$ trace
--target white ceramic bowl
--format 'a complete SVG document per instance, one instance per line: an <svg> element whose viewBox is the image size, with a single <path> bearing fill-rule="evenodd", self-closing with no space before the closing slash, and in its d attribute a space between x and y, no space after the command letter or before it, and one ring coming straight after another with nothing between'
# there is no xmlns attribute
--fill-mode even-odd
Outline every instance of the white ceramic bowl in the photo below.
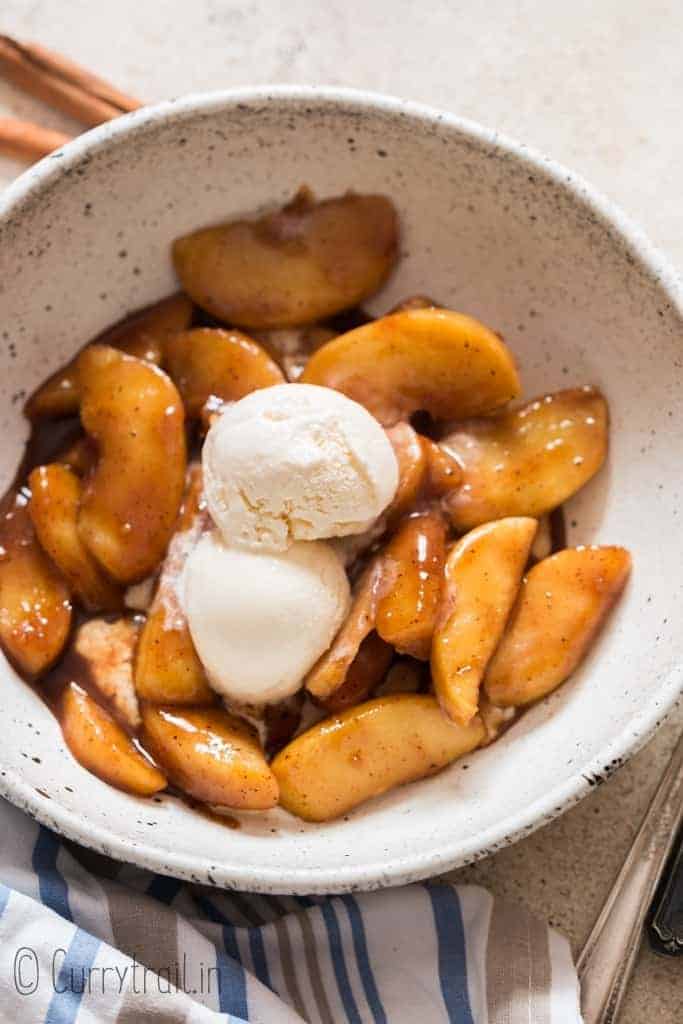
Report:
<svg viewBox="0 0 683 1024"><path fill-rule="evenodd" d="M614 208L568 171L514 143L451 116L392 100L349 92L289 88L198 96L145 110L88 133L23 175L0 199L0 335L1 479L10 480L27 430L20 411L24 395L106 324L174 289L168 243L187 230L284 201L305 181L321 196L356 190L385 192L395 200L403 222L401 267L373 307L384 311L397 299L419 291L484 320L504 335L519 361L525 393L593 382L605 390L613 413L609 465L568 507L570 541L626 544L634 553L634 579L595 651L569 684L531 710L502 740L428 781L402 788L329 825L309 826L284 814L244 815L238 832L215 825L171 798L145 803L111 789L83 770L68 754L57 724L33 692L2 662L0 791L51 828L105 853L172 875L255 891L326 892L381 886L424 877L485 855L538 827L581 797L642 743L676 701L682 684L683 514L680 457L683 446L683 331L681 291L666 264Z"/></svg>

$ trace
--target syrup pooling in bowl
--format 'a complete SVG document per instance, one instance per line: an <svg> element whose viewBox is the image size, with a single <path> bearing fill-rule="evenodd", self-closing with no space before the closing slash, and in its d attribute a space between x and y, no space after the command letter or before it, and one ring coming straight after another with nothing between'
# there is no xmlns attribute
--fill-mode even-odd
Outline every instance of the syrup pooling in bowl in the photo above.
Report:
<svg viewBox="0 0 683 1024"><path fill-rule="evenodd" d="M167 790L223 821L225 809L262 811L276 803L310 820L326 820L396 785L422 777L500 734L540 692L560 684L582 657L625 583L630 561L621 548L581 549L556 562L548 557L566 547L561 504L602 465L607 441L606 402L594 389L572 389L509 409L522 388L512 355L496 331L420 296L409 297L383 317L372 319L359 306L389 275L398 255L398 220L387 198L348 195L318 204L304 191L279 214L219 226L179 239L173 253L180 281L188 289L135 314L103 333L26 402L32 436L0 521L0 639L10 660L59 718L67 744L82 765L108 783L145 798ZM265 706L256 699L225 707L194 646L184 606L184 563L212 524L204 497L200 464L206 431L228 405L288 379L339 390L368 409L385 428L399 468L399 485L390 503L359 533L331 540L354 589L347 618L316 664L309 666L293 699ZM504 608L490 585L475 531L490 522L515 546L514 516L524 520ZM549 656L529 663L544 678L525 681L520 652L529 638ZM413 743L433 754L399 771L396 752ZM534 580L552 578L553 600L537 605ZM243 260L241 277L230 271L236 258Z"/></svg>

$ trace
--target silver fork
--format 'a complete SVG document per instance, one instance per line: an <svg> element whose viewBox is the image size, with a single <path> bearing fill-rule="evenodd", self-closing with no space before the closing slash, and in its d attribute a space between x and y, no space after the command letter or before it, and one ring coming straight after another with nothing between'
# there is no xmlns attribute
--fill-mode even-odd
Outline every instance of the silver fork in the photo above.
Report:
<svg viewBox="0 0 683 1024"><path fill-rule="evenodd" d="M639 948L644 920L683 817L683 736L681 736L628 854L578 959L577 968L581 990L581 1007L585 1024L615 1024Z"/></svg>

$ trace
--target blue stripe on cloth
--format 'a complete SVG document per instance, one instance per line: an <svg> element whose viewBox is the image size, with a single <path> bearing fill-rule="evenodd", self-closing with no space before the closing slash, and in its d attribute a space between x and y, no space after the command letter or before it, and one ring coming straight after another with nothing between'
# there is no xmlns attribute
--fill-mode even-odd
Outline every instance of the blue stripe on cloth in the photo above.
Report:
<svg viewBox="0 0 683 1024"><path fill-rule="evenodd" d="M248 929L250 950L255 974L260 981L269 988L272 988L263 939L260 927L252 927Z"/></svg>
<svg viewBox="0 0 683 1024"><path fill-rule="evenodd" d="M12 892L6 885L0 883L0 918L3 915Z"/></svg>
<svg viewBox="0 0 683 1024"><path fill-rule="evenodd" d="M319 905L327 931L333 967L338 988L346 1014L347 1020L353 1024L362 1024L353 992L351 988L342 945L340 929L334 908L330 902L324 902Z"/></svg>
<svg viewBox="0 0 683 1024"><path fill-rule="evenodd" d="M32 855L32 866L38 877L41 902L58 914L69 921L73 920L68 900L68 889L64 879L57 869L57 858L60 848L60 842L52 832L40 825Z"/></svg>
<svg viewBox="0 0 683 1024"><path fill-rule="evenodd" d="M222 936L226 955L217 952L216 961L219 974L219 1008L222 1013L228 1013L248 1022L248 1008L246 976L242 963L236 938L235 928L208 898L195 891L193 897L198 906L209 920L222 926Z"/></svg>
<svg viewBox="0 0 683 1024"><path fill-rule="evenodd" d="M183 883L177 879L166 876L159 875L155 875L147 888L146 893L161 902L167 905L171 905L176 897L181 888Z"/></svg>
<svg viewBox="0 0 683 1024"><path fill-rule="evenodd" d="M387 1019L376 984L369 956L365 931L362 915L356 899L350 895L342 895L341 899L345 906L351 926L354 948L359 972L368 1004L376 1024L387 1024Z"/></svg>
<svg viewBox="0 0 683 1024"><path fill-rule="evenodd" d="M456 891L449 885L427 885L426 888L431 900L438 942L438 962L440 985L450 1024L474 1024L468 993L464 928L459 900Z"/></svg>
<svg viewBox="0 0 683 1024"><path fill-rule="evenodd" d="M88 989L89 972L101 944L99 940L81 929L77 929L60 967L59 975L53 979L54 991L43 1024L73 1024L77 1017L83 993Z"/></svg>

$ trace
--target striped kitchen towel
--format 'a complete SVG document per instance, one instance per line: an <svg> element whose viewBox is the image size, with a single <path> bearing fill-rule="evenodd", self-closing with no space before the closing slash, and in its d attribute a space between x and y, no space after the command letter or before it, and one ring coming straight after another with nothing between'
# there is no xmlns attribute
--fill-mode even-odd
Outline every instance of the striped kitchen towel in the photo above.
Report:
<svg viewBox="0 0 683 1024"><path fill-rule="evenodd" d="M524 911L475 887L433 883L363 894L332 897L254 896L185 883L119 864L65 841L0 800L0 1021L10 1024L70 1024L74 1022L130 1024L212 1024L219 1021L288 1024L295 1022L401 1024L573 1024L580 1021L576 975L567 941Z"/></svg>

